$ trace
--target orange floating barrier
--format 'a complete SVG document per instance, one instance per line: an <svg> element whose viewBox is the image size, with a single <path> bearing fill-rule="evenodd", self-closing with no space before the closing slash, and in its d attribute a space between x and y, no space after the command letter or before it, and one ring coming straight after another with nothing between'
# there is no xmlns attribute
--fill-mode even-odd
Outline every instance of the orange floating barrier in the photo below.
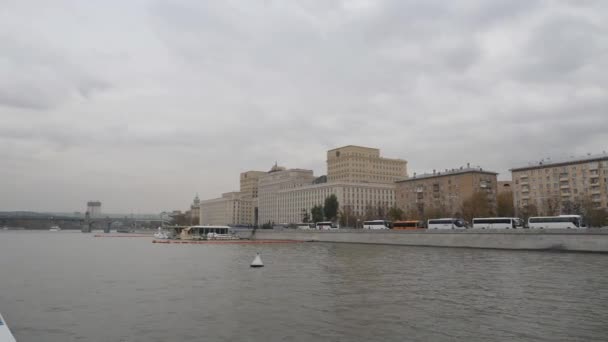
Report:
<svg viewBox="0 0 608 342"><path fill-rule="evenodd" d="M151 234L95 234L94 237L137 237L147 237L151 238L154 236Z"/></svg>
<svg viewBox="0 0 608 342"><path fill-rule="evenodd" d="M201 241L167 240L156 240L152 240L152 243L169 244L263 244L286 243L301 243L306 241L284 240L205 240Z"/></svg>

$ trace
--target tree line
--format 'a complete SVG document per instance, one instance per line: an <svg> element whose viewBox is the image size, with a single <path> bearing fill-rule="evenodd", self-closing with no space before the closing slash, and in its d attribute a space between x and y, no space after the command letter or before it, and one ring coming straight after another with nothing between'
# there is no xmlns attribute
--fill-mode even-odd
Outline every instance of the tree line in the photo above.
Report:
<svg viewBox="0 0 608 342"><path fill-rule="evenodd" d="M569 201L560 201L558 197L545 200L545 210L540 210L533 204L515 209L512 192L503 192L497 195L495 202L490 198L494 195L482 191L474 193L463 201L461 206L455 211L442 206L423 208L406 212L396 206L388 207L386 203L367 204L363 213L358 215L350 205L340 207L336 196L332 194L326 198L323 205L317 205L310 209L310 215L307 210L302 209L302 223L315 223L323 221L330 221L339 223L342 227L354 227L359 222L370 220L388 220L392 221L409 220L416 220L425 221L432 218L449 217L458 217L470 222L476 217L519 217L526 221L530 217L544 215L549 216L574 214L583 216L585 223L591 227L600 227L608 224L608 212L604 209L595 207L593 201L587 198L575 202Z"/></svg>

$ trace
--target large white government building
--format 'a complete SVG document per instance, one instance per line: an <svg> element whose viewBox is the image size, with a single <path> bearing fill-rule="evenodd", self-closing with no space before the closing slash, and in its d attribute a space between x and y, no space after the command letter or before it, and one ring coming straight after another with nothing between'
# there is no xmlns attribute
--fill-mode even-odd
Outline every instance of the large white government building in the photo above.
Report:
<svg viewBox="0 0 608 342"><path fill-rule="evenodd" d="M350 145L327 151L327 177L315 177L312 170L300 169L286 169L275 164L269 172L249 171L241 174L241 192L226 193L220 198L201 202L201 224L251 225L269 223L300 223L305 215L310 215L311 208L317 205L323 205L326 198L333 194L338 198L340 212L346 209L353 215L361 216L371 209L381 208L386 211L395 205L395 181L407 179L407 164L405 160L380 157L379 149Z"/></svg>

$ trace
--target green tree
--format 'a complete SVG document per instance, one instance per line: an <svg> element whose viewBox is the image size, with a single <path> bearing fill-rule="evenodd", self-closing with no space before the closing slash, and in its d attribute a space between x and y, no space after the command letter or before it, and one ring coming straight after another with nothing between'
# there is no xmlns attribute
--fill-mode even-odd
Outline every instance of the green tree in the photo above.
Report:
<svg viewBox="0 0 608 342"><path fill-rule="evenodd" d="M339 204L337 198L335 194L332 194L326 198L324 204L323 211L325 218L331 221L334 221L337 217L339 206Z"/></svg>
<svg viewBox="0 0 608 342"><path fill-rule="evenodd" d="M311 210L312 221L315 223L322 221L323 221L324 215L323 217L324 209L321 205L315 205Z"/></svg>
<svg viewBox="0 0 608 342"><path fill-rule="evenodd" d="M513 192L507 191L509 192L504 192L497 195L497 216L502 217L514 217L515 213L514 209L513 196Z"/></svg>
<svg viewBox="0 0 608 342"><path fill-rule="evenodd" d="M302 218L302 223L309 223L310 219L310 215L309 214L306 210L307 209L302 209L302 214L301 212Z"/></svg>
<svg viewBox="0 0 608 342"><path fill-rule="evenodd" d="M398 221L403 219L404 213L402 209L395 207L391 207L388 212L388 215L391 221Z"/></svg>

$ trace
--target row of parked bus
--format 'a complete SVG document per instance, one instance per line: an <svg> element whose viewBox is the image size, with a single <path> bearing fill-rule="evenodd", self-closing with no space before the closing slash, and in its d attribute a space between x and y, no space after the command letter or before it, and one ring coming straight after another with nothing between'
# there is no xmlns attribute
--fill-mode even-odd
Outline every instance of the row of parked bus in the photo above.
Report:
<svg viewBox="0 0 608 342"><path fill-rule="evenodd" d="M427 229L519 229L523 228L536 229L573 229L586 228L581 215L561 215L559 216L531 217L525 222L519 218L515 217L506 217L474 218L471 223L459 218L448 218L430 219L426 221L413 220L405 221L372 220L363 222L362 229L378 230L385 229L404 230ZM332 230L341 228L337 224L329 221L325 221L314 224L303 223L297 225L297 228L302 229Z"/></svg>
<svg viewBox="0 0 608 342"><path fill-rule="evenodd" d="M523 228L536 229L573 229L586 228L581 215L559 215L561 216L531 217L525 223L520 218L512 217L474 218L471 223L459 218L450 218L430 219L425 222L416 220L404 221L397 221L393 222L384 220L379 220L365 221L363 225L363 229L387 229L402 230L425 229L519 229Z"/></svg>

